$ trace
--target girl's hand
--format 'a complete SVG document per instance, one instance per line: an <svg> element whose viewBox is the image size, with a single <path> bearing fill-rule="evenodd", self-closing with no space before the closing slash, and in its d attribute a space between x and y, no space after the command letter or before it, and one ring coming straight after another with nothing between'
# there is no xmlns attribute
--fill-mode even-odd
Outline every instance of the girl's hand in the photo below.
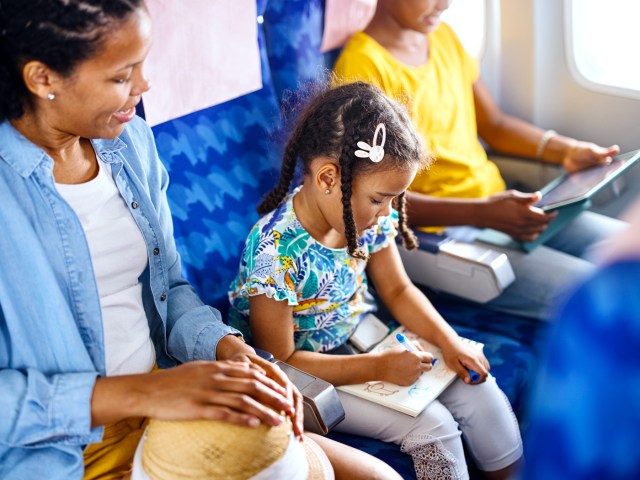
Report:
<svg viewBox="0 0 640 480"><path fill-rule="evenodd" d="M289 412L285 412L291 419L293 426L294 434L302 441L303 429L303 399L302 395L281 369L276 365L255 354L240 353L233 356L230 360L244 362L249 364L262 371L267 377L273 380L286 390L286 398L293 407Z"/></svg>
<svg viewBox="0 0 640 480"><path fill-rule="evenodd" d="M600 164L611 162L613 156L620 152L620 148L616 145L605 148L589 142L574 141L567 149L562 159L562 166L569 172L574 172Z"/></svg>
<svg viewBox="0 0 640 480"><path fill-rule="evenodd" d="M248 357L234 361L198 361L150 374L138 380L132 389L142 396L142 411L144 416L166 420L183 420L204 419L219 420L243 426L255 427L262 423L273 426L281 424L283 420L280 411L290 416L295 409L292 392L269 377L270 374L282 381L277 372Z"/></svg>
<svg viewBox="0 0 640 480"><path fill-rule="evenodd" d="M431 353L422 351L411 352L401 347L397 347L385 351L379 354L377 358L378 362L377 379L394 383L398 385L406 386L414 384L422 372L430 371L432 367L433 356Z"/></svg>
<svg viewBox="0 0 640 480"><path fill-rule="evenodd" d="M455 371L458 376L467 384L478 384L484 382L489 374L490 366L488 361L480 349L476 346L464 342L458 337L447 344L442 346L443 357L448 367ZM480 379L472 383L470 375L467 369L473 370L480 375Z"/></svg>

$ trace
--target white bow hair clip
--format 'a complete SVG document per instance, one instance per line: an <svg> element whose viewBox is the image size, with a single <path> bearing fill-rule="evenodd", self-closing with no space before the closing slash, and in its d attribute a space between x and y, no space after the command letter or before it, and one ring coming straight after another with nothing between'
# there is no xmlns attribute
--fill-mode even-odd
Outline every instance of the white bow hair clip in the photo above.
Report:
<svg viewBox="0 0 640 480"><path fill-rule="evenodd" d="M386 129L384 123L379 123L376 128L371 146L365 142L361 141L357 141L357 145L360 149L355 151L355 155L360 158L369 158L372 162L379 163L383 158L385 153L383 148L386 140ZM380 145L377 144L378 136L381 131L382 133L382 139Z"/></svg>

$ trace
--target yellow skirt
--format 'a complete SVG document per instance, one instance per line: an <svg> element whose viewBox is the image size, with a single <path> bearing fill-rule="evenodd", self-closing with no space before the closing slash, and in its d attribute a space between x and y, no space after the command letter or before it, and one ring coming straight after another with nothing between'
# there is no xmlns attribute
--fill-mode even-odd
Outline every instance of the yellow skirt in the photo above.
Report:
<svg viewBox="0 0 640 480"><path fill-rule="evenodd" d="M117 422L105 424L102 442L88 445L84 452L84 462L85 470L83 480L112 480L129 478L136 449L148 423L148 418L129 418ZM161 371L156 363L150 373Z"/></svg>
<svg viewBox="0 0 640 480"><path fill-rule="evenodd" d="M102 442L89 445L84 452L84 463L85 467L84 480L112 480L128 478L130 474L136 449L148 422L147 418L132 418L105 425L104 433Z"/></svg>
<svg viewBox="0 0 640 480"><path fill-rule="evenodd" d="M129 477L133 463L133 457L148 421L146 418L128 418L118 422L105 424L104 429L104 435L101 443L93 443L84 450L84 480L115 480Z"/></svg>

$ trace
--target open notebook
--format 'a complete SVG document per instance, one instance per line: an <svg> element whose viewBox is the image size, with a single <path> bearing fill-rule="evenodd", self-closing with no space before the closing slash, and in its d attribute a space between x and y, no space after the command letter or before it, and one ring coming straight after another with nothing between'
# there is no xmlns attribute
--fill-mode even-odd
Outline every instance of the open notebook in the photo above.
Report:
<svg viewBox="0 0 640 480"><path fill-rule="evenodd" d="M381 352L400 345L396 338L396 333L402 333L411 341L418 340L426 352L432 353L437 360L431 371L423 373L412 386L400 386L389 382L379 381L373 381L360 384L335 387L342 391L383 405L414 417L421 413L429 403L436 399L445 388L451 384L456 377L456 373L447 367L443 359L441 350L425 340L420 338L415 334L400 326L390 334L386 338L370 351L370 353ZM463 338L463 341L476 345L479 349L483 348L483 344Z"/></svg>

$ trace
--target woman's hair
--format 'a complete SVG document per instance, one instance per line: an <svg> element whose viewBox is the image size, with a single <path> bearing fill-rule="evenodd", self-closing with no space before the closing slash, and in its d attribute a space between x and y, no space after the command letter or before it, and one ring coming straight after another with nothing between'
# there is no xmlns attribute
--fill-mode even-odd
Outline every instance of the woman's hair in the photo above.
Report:
<svg viewBox="0 0 640 480"><path fill-rule="evenodd" d="M31 98L22 78L22 68L28 61L39 60L61 75L70 76L78 65L98 52L109 32L113 31L113 25L125 21L132 12L144 6L144 0L0 0L0 93L0 121L22 117L26 107L32 107Z"/></svg>
<svg viewBox="0 0 640 480"><path fill-rule="evenodd" d="M407 170L428 165L430 158L423 150L422 143L406 111L402 106L388 98L379 88L364 82L356 82L321 91L303 110L285 148L279 184L266 196L258 207L258 213L263 215L277 208L287 196L294 178L298 161L300 161L305 175L309 173L312 160L320 156L335 158L339 164L342 195L343 217L349 255L358 258L367 258L366 254L358 245L357 232L351 205L352 182L355 177L376 171L393 170ZM371 145L377 126L381 122L386 128L385 156L378 164L367 158L356 157L357 142L363 141ZM405 192L397 198L396 206L399 218L399 229L405 249L417 248L417 240L407 225Z"/></svg>

